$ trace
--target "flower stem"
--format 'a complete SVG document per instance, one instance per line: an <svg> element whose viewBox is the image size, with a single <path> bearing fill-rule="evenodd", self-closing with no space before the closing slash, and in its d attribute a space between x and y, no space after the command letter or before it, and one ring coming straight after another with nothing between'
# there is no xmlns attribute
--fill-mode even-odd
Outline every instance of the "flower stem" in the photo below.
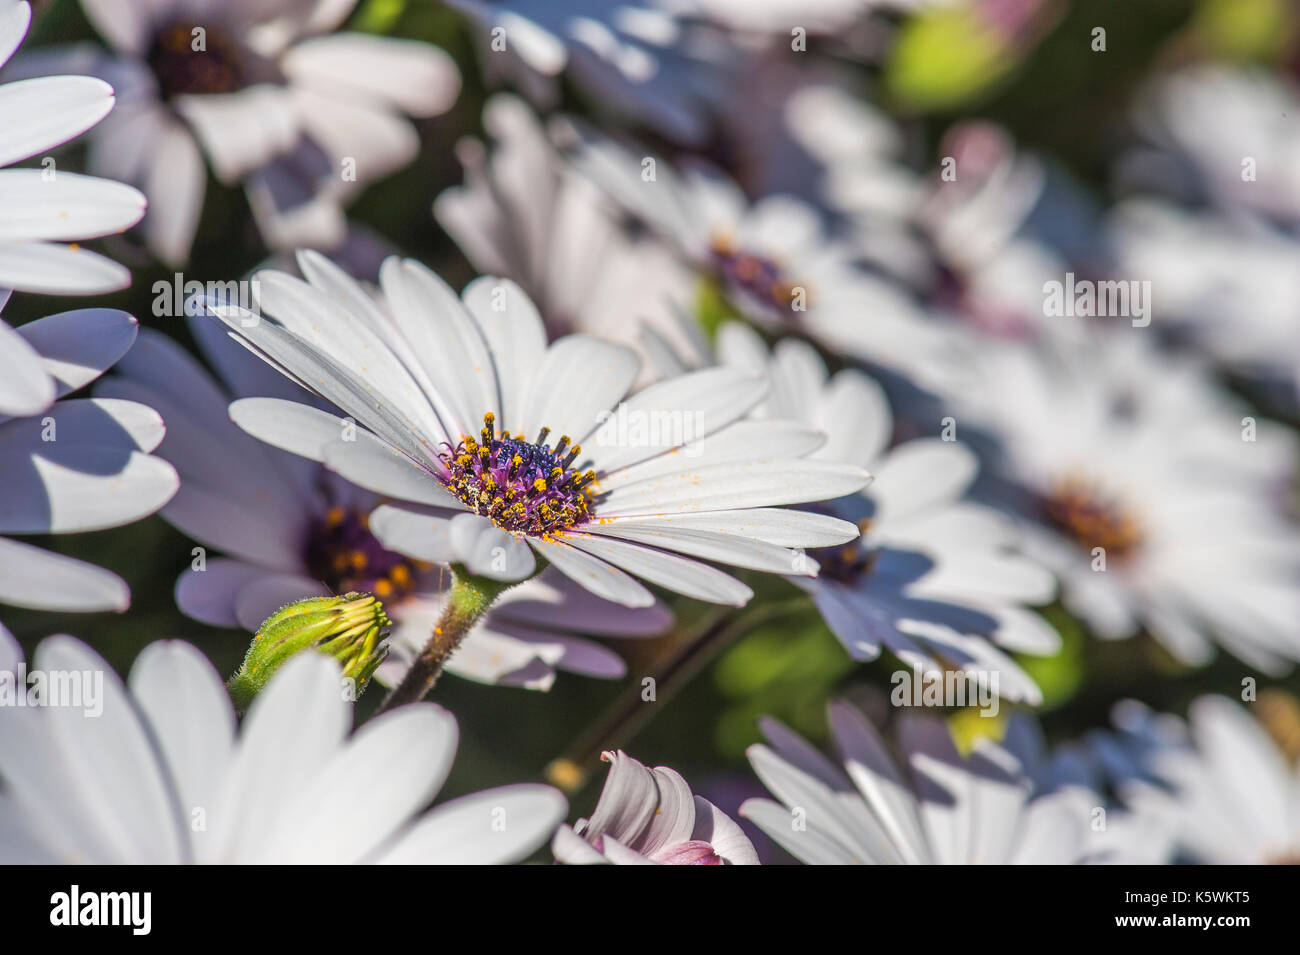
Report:
<svg viewBox="0 0 1300 955"><path fill-rule="evenodd" d="M519 582L504 582L472 574L459 565L452 565L452 584L446 604L429 640L397 687L392 690L381 706L379 713L403 704L422 700L439 678L446 663L464 639L500 595Z"/></svg>

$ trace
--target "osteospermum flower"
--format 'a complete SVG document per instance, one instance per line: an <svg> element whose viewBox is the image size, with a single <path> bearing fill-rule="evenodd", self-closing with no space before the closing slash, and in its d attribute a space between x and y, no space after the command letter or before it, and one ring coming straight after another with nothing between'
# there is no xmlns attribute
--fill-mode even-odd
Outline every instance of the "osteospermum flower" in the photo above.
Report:
<svg viewBox="0 0 1300 955"><path fill-rule="evenodd" d="M212 625L254 631L276 609L303 597L361 591L379 596L394 624L389 640L390 656L376 674L382 682L395 684L432 631L446 601L447 569L388 549L375 537L368 518L381 499L318 464L258 442L230 423L226 406L238 396L302 396L299 388L222 334L220 326L204 318L192 321L190 328L223 381L217 382L182 348L160 333L146 331L112 377L100 383L99 394L144 401L164 414L171 425L157 455L177 466L183 485L161 515L201 546L221 552L182 572L176 583L176 600L183 613ZM484 682L548 689L559 669L599 677L621 677L625 668L617 654L578 635L647 636L668 628L673 617L661 604L634 610L600 600L553 572L510 590L470 634L446 669L460 676Z"/></svg>
<svg viewBox="0 0 1300 955"><path fill-rule="evenodd" d="M447 189L436 198L435 215L480 272L514 279L535 304L552 335L584 331L621 342L635 335L639 322L647 322L662 330L672 328L669 306L684 303L691 286L674 254L652 238L631 236L602 191L576 173L552 145L550 133L522 101L511 95L497 94L484 106L483 123L493 142L492 148L470 138L457 144L457 153L465 170L465 184Z"/></svg>
<svg viewBox="0 0 1300 955"><path fill-rule="evenodd" d="M541 106L553 106L559 99L559 76L564 73L575 83L594 94L604 109L636 118L672 138L686 142L700 142L708 136L708 125L700 93L715 45L696 52L674 17L659 4L611 5L600 0L451 0L450 5L468 15L481 37L480 67L493 82L511 80Z"/></svg>
<svg viewBox="0 0 1300 955"><path fill-rule="evenodd" d="M1158 784L1132 781L1121 791L1128 803L1154 820L1169 835L1183 859L1199 864L1297 864L1300 860L1300 764L1293 753L1287 755L1256 718L1263 701L1242 706L1223 696L1204 696L1194 701L1189 710L1187 728L1190 746L1173 741L1145 749L1143 766L1157 778Z"/></svg>
<svg viewBox="0 0 1300 955"><path fill-rule="evenodd" d="M510 785L465 796L423 812L448 775L457 746L457 724L451 714L432 704L416 704L379 716L349 735L351 715L337 663L321 654L306 653L286 664L255 701L237 733L235 712L217 672L198 650L177 640L154 643L139 654L126 686L89 647L69 637L50 637L38 647L30 669L66 675L65 684L81 688L80 707L61 699L45 706L0 706L0 856L6 863L179 864L202 863L508 863L522 860L546 842L568 809L557 790L541 785ZM16 643L0 634L0 670L17 673L23 658Z"/></svg>
<svg viewBox="0 0 1300 955"><path fill-rule="evenodd" d="M388 259L381 272L382 300L376 301L325 258L301 253L305 282L277 272L259 273L261 309L274 323L237 308L212 304L208 307L261 354L364 425L353 441L339 440L339 419L304 404L268 398L240 401L231 411L236 423L261 439L323 462L351 481L404 503L380 507L370 524L385 545L420 559L445 559L446 516L467 513L488 518L482 533L492 535L503 579L520 579L534 571L535 554L594 594L630 606L649 606L654 598L636 577L700 599L739 606L752 596L748 586L694 557L760 570L786 572L801 566L792 547L845 542L857 531L842 521L779 506L834 497L860 489L870 478L860 467L799 458L821 440L816 434L741 420L767 389L763 380L731 369L711 369L661 383L623 399L640 365L631 351L585 335L567 336L548 346L537 311L514 283L489 277L472 282L461 300L435 275L417 262Z"/></svg>
<svg viewBox="0 0 1300 955"><path fill-rule="evenodd" d="M1300 97L1295 81L1284 74L1209 62L1162 74L1141 92L1133 121L1146 142L1125 156L1116 173L1125 186L1139 185L1185 201L1206 202L1229 214L1245 212L1270 220L1300 221L1300 120L1296 120Z"/></svg>
<svg viewBox="0 0 1300 955"><path fill-rule="evenodd" d="M572 827L562 825L551 843L557 862L572 864L750 865L760 864L755 849L738 824L706 799L694 795L681 775L669 767L649 768L622 752L603 752L601 758L612 766L591 819L581 819Z"/></svg>
<svg viewBox="0 0 1300 955"><path fill-rule="evenodd" d="M1021 516L1025 550L1058 575L1064 605L1102 638L1123 638L1145 629L1185 664L1205 664L1216 642L1247 663L1274 672L1300 657L1294 622L1300 614L1300 538L1285 517L1286 488L1297 450L1290 434L1255 418L1213 386L1198 364L1156 355L1139 330L1113 332L1067 348L1031 347L1005 342L969 350L961 419L996 433L1006 453L995 459L1012 488L1005 503Z"/></svg>
<svg viewBox="0 0 1300 955"><path fill-rule="evenodd" d="M113 50L110 54L92 46L41 52L25 68L29 71L67 66L109 79L118 90L119 107L90 139L90 168L138 185L149 198L150 210L142 226L149 246L166 263L178 265L187 261L203 204L208 164L221 183L244 185L264 238L273 248L339 243L347 231L340 205L359 185L405 166L418 152L418 137L407 116L429 117L447 110L459 92L459 75L444 52L424 42L335 31L356 5L354 0L297 3L244 0L83 0L85 14Z"/></svg>
<svg viewBox="0 0 1300 955"><path fill-rule="evenodd" d="M1110 242L1116 253L1116 276L1141 276L1151 283L1151 299L1159 304L1159 329L1195 347L1236 374L1261 384L1282 386L1271 390L1290 409L1300 405L1300 338L1295 333L1294 317L1300 309L1300 293L1290 280L1289 269L1300 250L1293 236L1243 212L1231 217L1183 209L1170 202L1144 196L1118 204L1108 222Z"/></svg>
<svg viewBox="0 0 1300 955"><path fill-rule="evenodd" d="M828 232L815 208L791 195L768 195L750 203L738 185L716 169L697 163L674 167L664 160L636 156L619 145L588 134L577 151L579 166L610 192L616 201L657 233L741 315L771 331L796 330L858 359L892 365L904 371L924 372L928 358L946 348L947 337L900 286L862 267L862 252L844 237Z"/></svg>
<svg viewBox="0 0 1300 955"><path fill-rule="evenodd" d="M826 513L857 523L863 534L855 542L809 552L821 568L816 578L791 578L811 595L826 622L855 660L876 659L884 647L919 672L937 675L954 668L970 672L1009 699L1041 703L1041 691L1006 651L1046 655L1059 649L1059 636L1049 624L1026 607L1051 601L1056 587L1050 571L1016 551L1017 536L1010 520L966 497L978 471L976 457L963 443L921 437L891 445L894 423L887 399L877 382L857 370L847 369L830 376L822 358L808 344L786 338L770 353L756 332L732 322L718 333L719 361L770 377L771 395L754 413L765 418L798 422L827 434L827 443L810 456L816 460L835 461L867 468L875 475L871 485L859 493L815 506Z"/></svg>
<svg viewBox="0 0 1300 955"><path fill-rule="evenodd" d="M103 529L123 525L157 511L177 490L178 478L170 464L150 454L164 437L163 421L154 409L133 401L63 397L94 380L130 348L138 329L132 316L110 309L86 309L50 316L13 329L0 321L0 520L0 535L60 534ZM130 600L127 585L116 575L102 568L0 536L0 603L39 609L72 611L125 610Z"/></svg>
<svg viewBox="0 0 1300 955"><path fill-rule="evenodd" d="M747 750L752 767L778 801L760 798L746 800L739 812L805 864L1075 864L1086 856L1090 806L1074 792L1033 797L1033 785L1017 758L1004 747L983 738L968 756L960 755L944 722L936 717L905 714L899 718L895 743L903 765L897 764L876 729L858 709L837 701L829 707L830 724L841 761L839 765L776 720L765 719L759 724L769 744L755 744Z"/></svg>
<svg viewBox="0 0 1300 955"><path fill-rule="evenodd" d="M114 90L101 80L79 76L52 76L0 85L0 287L52 294L80 294L115 290L130 284L127 269L93 252L64 244L121 232L137 222L144 215L145 199L137 190L115 182L59 171L55 168L21 169L3 168L41 154L77 136L104 118L114 106ZM32 11L26 1L0 0L0 68L12 57L28 31Z"/></svg>

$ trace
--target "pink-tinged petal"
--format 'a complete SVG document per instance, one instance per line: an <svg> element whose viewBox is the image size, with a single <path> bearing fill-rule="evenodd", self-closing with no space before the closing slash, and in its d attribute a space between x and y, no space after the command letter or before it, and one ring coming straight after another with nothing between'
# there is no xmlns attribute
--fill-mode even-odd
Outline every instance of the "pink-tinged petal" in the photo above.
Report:
<svg viewBox="0 0 1300 955"><path fill-rule="evenodd" d="M658 804L658 790L653 773L642 764L621 751L611 752L602 753L601 759L612 764L595 810L582 835L593 841L606 836L624 842L636 839L655 815Z"/></svg>
<svg viewBox="0 0 1300 955"><path fill-rule="evenodd" d="M691 837L693 841L701 841L711 845L713 850L725 863L733 865L760 865L757 853L752 843L738 824L709 801L697 795L694 799L695 807L695 825Z"/></svg>
<svg viewBox="0 0 1300 955"><path fill-rule="evenodd" d="M723 859L715 853L714 848L706 841L692 840L682 843L678 843L667 849L653 856L653 861L663 865L721 865L725 864Z"/></svg>
<svg viewBox="0 0 1300 955"><path fill-rule="evenodd" d="M668 767L655 767L651 771L658 789L658 806L650 824L640 838L629 843L631 847L662 862L657 855L661 850L671 850L678 845L689 840L695 824L695 808L690 787L678 772Z"/></svg>

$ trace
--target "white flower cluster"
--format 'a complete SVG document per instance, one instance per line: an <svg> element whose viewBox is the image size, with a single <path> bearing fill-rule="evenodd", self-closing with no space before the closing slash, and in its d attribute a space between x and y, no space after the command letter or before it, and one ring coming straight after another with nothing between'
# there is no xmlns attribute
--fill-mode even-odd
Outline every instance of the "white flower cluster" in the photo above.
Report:
<svg viewBox="0 0 1300 955"><path fill-rule="evenodd" d="M1045 1L782 0L455 0L431 20L415 4L322 0L91 0L55 5L32 44L33 2L0 0L0 309L0 541L0 808L0 861L123 863L512 863L538 857L573 864L1295 862L1300 712L1282 692L1300 654L1300 439L1300 92L1278 74L1207 61L1158 72L1119 109L1095 189L989 120L916 118L951 92L914 61L942 35L989 73L987 95L1050 34L1060 10ZM694 726L680 766L713 742L718 766L691 775L642 764L619 748L718 652L721 692L744 698L743 727ZM223 685L225 657L180 640L131 645L125 680L100 655L99 616L84 617L87 642L56 635L50 612L129 612L132 588L182 633L197 624L254 635L243 668ZM1049 746L1032 712L1087 688L1172 705L1163 689L1194 670L1247 705L1204 696L1184 722L1127 700L1114 723ZM478 709L468 747L554 745L519 757L510 782L431 806L458 749L458 722L429 696ZM593 678L624 683L624 700L601 715L577 689ZM611 765L587 817L568 812L598 758ZM529 720L484 686L514 687L528 713L573 706L574 718ZM559 751L545 783L517 781ZM82 307L39 317L49 295ZM374 677L382 704L353 706Z"/></svg>

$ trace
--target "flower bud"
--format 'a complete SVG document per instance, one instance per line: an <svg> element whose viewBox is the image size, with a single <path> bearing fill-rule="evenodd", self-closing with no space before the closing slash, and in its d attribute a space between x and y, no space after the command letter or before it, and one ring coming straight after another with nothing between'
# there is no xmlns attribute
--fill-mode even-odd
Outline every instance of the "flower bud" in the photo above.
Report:
<svg viewBox="0 0 1300 955"><path fill-rule="evenodd" d="M324 653L341 663L343 678L353 681L358 697L388 652L386 640L390 623L381 603L372 595L353 592L339 596L307 598L287 605L266 619L256 633L240 668L227 684L237 710L242 713L285 662L298 653L310 650Z"/></svg>

